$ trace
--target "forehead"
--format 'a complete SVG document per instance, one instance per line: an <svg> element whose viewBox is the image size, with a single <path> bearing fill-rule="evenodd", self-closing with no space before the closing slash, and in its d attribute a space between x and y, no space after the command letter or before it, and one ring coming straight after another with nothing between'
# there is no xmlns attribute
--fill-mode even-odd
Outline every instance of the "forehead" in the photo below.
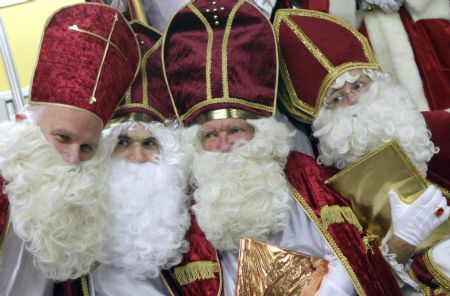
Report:
<svg viewBox="0 0 450 296"><path fill-rule="evenodd" d="M206 130L210 129L211 130L217 130L226 129L230 127L238 125L241 126L249 125L247 121L243 119L233 118L228 118L226 119L222 119L212 120L202 124L200 129Z"/></svg>
<svg viewBox="0 0 450 296"><path fill-rule="evenodd" d="M40 127L48 132L52 132L61 131L69 133L84 142L97 142L103 127L101 120L94 115L86 111L81 110L69 107L57 106L42 106L38 111L38 119L37 121Z"/></svg>
<svg viewBox="0 0 450 296"><path fill-rule="evenodd" d="M137 123L129 128L129 129L121 133L121 136L126 136L132 139L137 139L148 138L153 136L151 132L141 124L139 123Z"/></svg>

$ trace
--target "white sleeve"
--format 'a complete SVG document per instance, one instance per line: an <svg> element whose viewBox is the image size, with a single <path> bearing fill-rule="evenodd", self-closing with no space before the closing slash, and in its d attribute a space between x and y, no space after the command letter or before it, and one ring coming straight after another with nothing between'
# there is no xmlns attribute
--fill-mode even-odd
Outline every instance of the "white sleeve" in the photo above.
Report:
<svg viewBox="0 0 450 296"><path fill-rule="evenodd" d="M317 296L323 296L330 295L337 296L356 295L356 292L349 276L345 269L339 260L334 256L326 256L326 260L329 262L328 269L327 273L322 280L319 290L314 294Z"/></svg>
<svg viewBox="0 0 450 296"><path fill-rule="evenodd" d="M387 245L387 241L393 236L392 232L389 232L382 241L381 247L381 251L385 259L389 264L395 273L397 277L397 281L402 289L406 284L412 288L417 291L420 291L420 286L413 280L412 280L408 274L412 262L411 258L406 264L402 264L398 263L395 254L390 253L389 248Z"/></svg>
<svg viewBox="0 0 450 296"><path fill-rule="evenodd" d="M450 256L450 239L446 239L436 244L432 247L431 252L432 259L439 271L447 277L450 278L450 260L448 259Z"/></svg>

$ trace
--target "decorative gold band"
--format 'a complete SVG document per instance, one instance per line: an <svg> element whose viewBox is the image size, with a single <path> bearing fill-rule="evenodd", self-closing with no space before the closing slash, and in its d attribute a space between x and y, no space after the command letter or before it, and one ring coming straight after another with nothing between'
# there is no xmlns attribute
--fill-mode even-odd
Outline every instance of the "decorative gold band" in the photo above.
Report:
<svg viewBox="0 0 450 296"><path fill-rule="evenodd" d="M230 108L226 108L228 109L220 109L207 112L200 115L194 120L194 124L202 124L209 121L219 119L235 118L244 119L256 119L260 117L250 112L238 109Z"/></svg>
<svg viewBox="0 0 450 296"><path fill-rule="evenodd" d="M140 112L130 112L132 113L125 114L122 116L115 118L112 119L108 122L107 127L108 128L115 126L122 123L129 122L150 122L156 120L155 118L150 115L146 113Z"/></svg>
<svg viewBox="0 0 450 296"><path fill-rule="evenodd" d="M174 278L178 281L180 285L187 285L196 281L216 278L215 272L216 273L220 272L220 267L218 263L211 261L195 261L197 262L192 262L180 267L176 267L173 272Z"/></svg>

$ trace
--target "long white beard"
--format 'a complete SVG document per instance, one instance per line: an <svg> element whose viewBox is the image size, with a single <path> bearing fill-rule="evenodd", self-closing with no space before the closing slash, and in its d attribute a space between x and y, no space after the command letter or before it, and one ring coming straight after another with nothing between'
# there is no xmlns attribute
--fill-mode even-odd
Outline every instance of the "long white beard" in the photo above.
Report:
<svg viewBox="0 0 450 296"><path fill-rule="evenodd" d="M188 251L189 243L183 238L190 225L190 217L188 211L188 201L185 191L187 185L185 175L178 165L183 161L175 161L172 154L172 160L170 165L163 157L156 163L137 164L117 159L111 159L111 174L108 182L109 186L109 201L111 225L111 235L100 255L100 262L113 265L124 269L129 276L139 279L158 277L162 268L168 269L182 261L182 254Z"/></svg>
<svg viewBox="0 0 450 296"><path fill-rule="evenodd" d="M79 165L71 165L67 164L53 146L46 141L39 128L32 124L24 123L1 123L0 128L2 139L0 145L0 158L4 158L0 168L2 175L7 182L6 191L10 204L10 216L14 231L26 244L26 248L34 257L34 264L51 279L62 280L78 277L89 272L92 265L95 261L101 246L105 238L105 229L107 225L106 182L107 172L105 161L107 154L105 145L101 143L94 158Z"/></svg>
<svg viewBox="0 0 450 296"><path fill-rule="evenodd" d="M192 207L201 228L210 242L220 251L238 251L240 238L247 237L262 240L267 239L269 235L280 231L287 225L290 213L289 201L291 197L289 188L284 175L283 169L290 150L288 130L282 124L277 122L272 118L249 121L256 129L254 138L250 142L236 144L231 152L224 153L203 151L198 144L194 145L193 158L193 181L196 188L194 195L195 203ZM198 142L196 126L189 131L192 144Z"/></svg>
<svg viewBox="0 0 450 296"><path fill-rule="evenodd" d="M426 177L427 163L438 150L430 140L430 133L427 129L423 116L417 109L408 93L399 86L395 86L384 80L374 81L367 93L361 95L358 103L354 105L338 108L334 110L322 109L318 115L312 126L315 137L319 139L319 146L320 154L317 161L321 164L334 165L337 169L342 169L358 160L363 156L373 151L383 144L395 138L422 175Z"/></svg>

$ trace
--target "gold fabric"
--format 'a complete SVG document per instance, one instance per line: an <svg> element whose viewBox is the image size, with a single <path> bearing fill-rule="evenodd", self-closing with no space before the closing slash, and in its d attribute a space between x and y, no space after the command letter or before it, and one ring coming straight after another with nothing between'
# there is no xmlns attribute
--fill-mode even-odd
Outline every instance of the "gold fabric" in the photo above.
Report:
<svg viewBox="0 0 450 296"><path fill-rule="evenodd" d="M314 295L318 289L322 280L328 269L328 261L290 250L282 248L247 238L241 240L238 265L236 292L235 296L274 295Z"/></svg>
<svg viewBox="0 0 450 296"><path fill-rule="evenodd" d="M421 195L425 191L429 184L427 180L422 177L396 142L392 141L382 146L374 152L369 154L326 181L326 184L343 196L349 199L353 210L366 231L370 234L383 238L388 231L391 225L391 216L389 200L387 193L392 190L398 193L403 202L410 204ZM436 229L427 239L423 241L417 246L416 251L422 250L430 246L437 241L450 237L450 222L448 219Z"/></svg>

